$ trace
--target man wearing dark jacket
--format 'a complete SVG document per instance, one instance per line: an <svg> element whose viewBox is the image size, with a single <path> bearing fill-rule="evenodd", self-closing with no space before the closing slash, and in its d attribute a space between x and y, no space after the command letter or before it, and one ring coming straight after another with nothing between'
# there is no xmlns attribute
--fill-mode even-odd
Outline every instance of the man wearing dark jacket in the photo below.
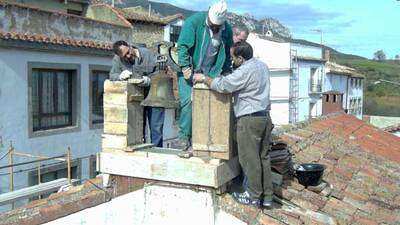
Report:
<svg viewBox="0 0 400 225"><path fill-rule="evenodd" d="M113 44L113 50L115 55L112 61L112 68L110 72L110 80L126 80L131 77L135 78L142 79L142 86L149 87L151 83L151 74L156 71L157 61L157 55L146 48L131 46L125 41L118 41ZM144 117L144 133L145 135L146 120L148 120L150 129L151 143L158 147L162 147L163 141L163 128L165 113L165 109L160 107L144 107L145 116ZM148 92L148 88L145 88L145 92Z"/></svg>

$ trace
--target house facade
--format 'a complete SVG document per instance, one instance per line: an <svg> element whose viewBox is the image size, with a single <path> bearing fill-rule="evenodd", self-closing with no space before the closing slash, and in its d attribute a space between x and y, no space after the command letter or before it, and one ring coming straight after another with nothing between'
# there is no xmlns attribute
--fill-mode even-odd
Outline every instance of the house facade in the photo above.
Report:
<svg viewBox="0 0 400 225"><path fill-rule="evenodd" d="M132 28L130 24L121 24L111 23L51 10L45 10L25 5L0 2L0 14L2 18L0 25L0 76L2 80L0 87L0 156L7 155L0 162L0 166L9 165L7 152L12 145L14 152L44 157L53 157L66 154L69 147L72 155L72 179L87 179L96 175L95 162L95 154L100 151L103 129L103 83L109 76L113 54L112 43L118 40L132 40ZM14 190L38 184L39 180L38 163L14 167ZM46 182L67 176L67 166L65 162L51 160L40 163L40 182ZM166 140L176 136L175 119L172 111L165 121L164 130ZM3 168L0 172L0 194L10 191L10 171ZM13 154L13 164L37 159ZM8 210L11 206L0 206L0 211ZM16 202L16 207L26 201Z"/></svg>
<svg viewBox="0 0 400 225"><path fill-rule="evenodd" d="M271 82L271 117L275 124L280 125L304 121L322 115L322 88L325 71L325 61L322 57L322 49L319 47L303 45L295 43L291 43L283 40L271 37L263 36L252 33L249 35L248 42L253 46L254 52L254 56L267 64L270 70Z"/></svg>
<svg viewBox="0 0 400 225"><path fill-rule="evenodd" d="M360 119L362 119L363 105L363 86L364 76L352 68L337 64L332 62L328 62L327 65L326 79L324 81L324 91L336 91L343 94L343 99L342 103L344 111L355 116Z"/></svg>

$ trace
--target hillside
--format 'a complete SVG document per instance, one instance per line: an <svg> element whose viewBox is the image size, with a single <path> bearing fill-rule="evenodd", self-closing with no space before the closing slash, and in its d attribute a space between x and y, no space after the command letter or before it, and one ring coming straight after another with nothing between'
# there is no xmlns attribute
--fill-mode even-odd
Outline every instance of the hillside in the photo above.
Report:
<svg viewBox="0 0 400 225"><path fill-rule="evenodd" d="M234 13L228 13L228 19L230 23L234 26L245 26L249 28L249 30L259 33L264 31L271 30L274 35L280 37L290 38L291 36L289 29L283 25L278 21L272 18L265 18L258 20L251 16L247 14L243 15L239 15ZM120 8L140 6L146 9L148 9L151 4L152 13L157 14L162 17L163 17L180 13L187 17L188 17L197 11L193 11L178 7L168 3L155 2L146 0L115 0L115 6ZM110 4L111 0L101 0L105 3Z"/></svg>
<svg viewBox="0 0 400 225"><path fill-rule="evenodd" d="M400 82L400 61L387 60L385 61L378 61L366 59L358 56L343 54L335 51L333 58L337 63L352 67L356 69L360 72L365 75L366 78L364 84L364 114L371 115L394 116L400 117L400 87L392 84L384 83L374 84L374 82L380 79L388 80L398 82Z"/></svg>

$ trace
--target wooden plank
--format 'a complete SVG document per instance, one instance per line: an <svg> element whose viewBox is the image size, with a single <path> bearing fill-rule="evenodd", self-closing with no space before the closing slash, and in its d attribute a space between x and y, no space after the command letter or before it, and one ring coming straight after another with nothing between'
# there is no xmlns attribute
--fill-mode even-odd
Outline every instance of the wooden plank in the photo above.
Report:
<svg viewBox="0 0 400 225"><path fill-rule="evenodd" d="M232 136L233 134L233 125L231 101L232 99L230 94L221 94L210 90L203 86L195 85L193 92L193 121L192 125L193 129L193 146L194 154L198 156L208 156L227 160L232 158L236 155L233 148Z"/></svg>
<svg viewBox="0 0 400 225"><path fill-rule="evenodd" d="M199 158L193 157L189 159L183 159L179 157L174 153L160 153L148 151L137 151L133 152L100 152L100 172L109 174L126 176L157 180L179 183L212 187L217 188L231 180L239 174L240 168L237 158L215 165L215 163L207 163Z"/></svg>
<svg viewBox="0 0 400 225"><path fill-rule="evenodd" d="M67 185L68 185L68 179L66 178L62 178L56 180L36 185L10 192L6 193L0 195L0 205L3 205L8 204L14 202L18 200L30 198L36 196L43 194L50 193L56 191L61 187ZM77 182L77 180L73 180L73 183Z"/></svg>

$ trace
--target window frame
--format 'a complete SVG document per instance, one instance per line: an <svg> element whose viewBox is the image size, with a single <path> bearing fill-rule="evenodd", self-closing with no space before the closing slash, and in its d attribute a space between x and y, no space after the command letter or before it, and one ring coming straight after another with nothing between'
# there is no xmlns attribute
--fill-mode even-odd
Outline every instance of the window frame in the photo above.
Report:
<svg viewBox="0 0 400 225"><path fill-rule="evenodd" d="M27 71L28 80L27 84L28 96L28 137L30 138L46 136L59 134L72 132L76 132L80 131L80 116L79 114L81 106L80 92L81 84L81 64L75 64L53 63L37 62L28 62ZM33 107L32 103L33 97L32 85L33 79L33 69L48 70L69 70L73 71L71 81L71 91L70 89L71 97L71 125L69 126L55 127L50 129L33 131Z"/></svg>
<svg viewBox="0 0 400 225"><path fill-rule="evenodd" d="M91 79L94 74L93 72L96 71L102 71L110 73L108 72L111 70L111 66L105 65L100 65L90 64L89 67L89 90L88 88L89 94L88 92L89 100L89 117L88 115L89 121L89 129L103 129L104 125L104 121L103 123L93 123L93 118L92 114L93 106L93 99L92 90L93 86L91 80Z"/></svg>
<svg viewBox="0 0 400 225"><path fill-rule="evenodd" d="M176 25L172 25L171 23L170 27L169 38L170 42L172 42L176 43L178 41L179 37L180 34L182 30L182 26ZM176 33L174 28L179 28L179 32L178 34ZM176 41L174 41L173 42L172 37L176 37Z"/></svg>

